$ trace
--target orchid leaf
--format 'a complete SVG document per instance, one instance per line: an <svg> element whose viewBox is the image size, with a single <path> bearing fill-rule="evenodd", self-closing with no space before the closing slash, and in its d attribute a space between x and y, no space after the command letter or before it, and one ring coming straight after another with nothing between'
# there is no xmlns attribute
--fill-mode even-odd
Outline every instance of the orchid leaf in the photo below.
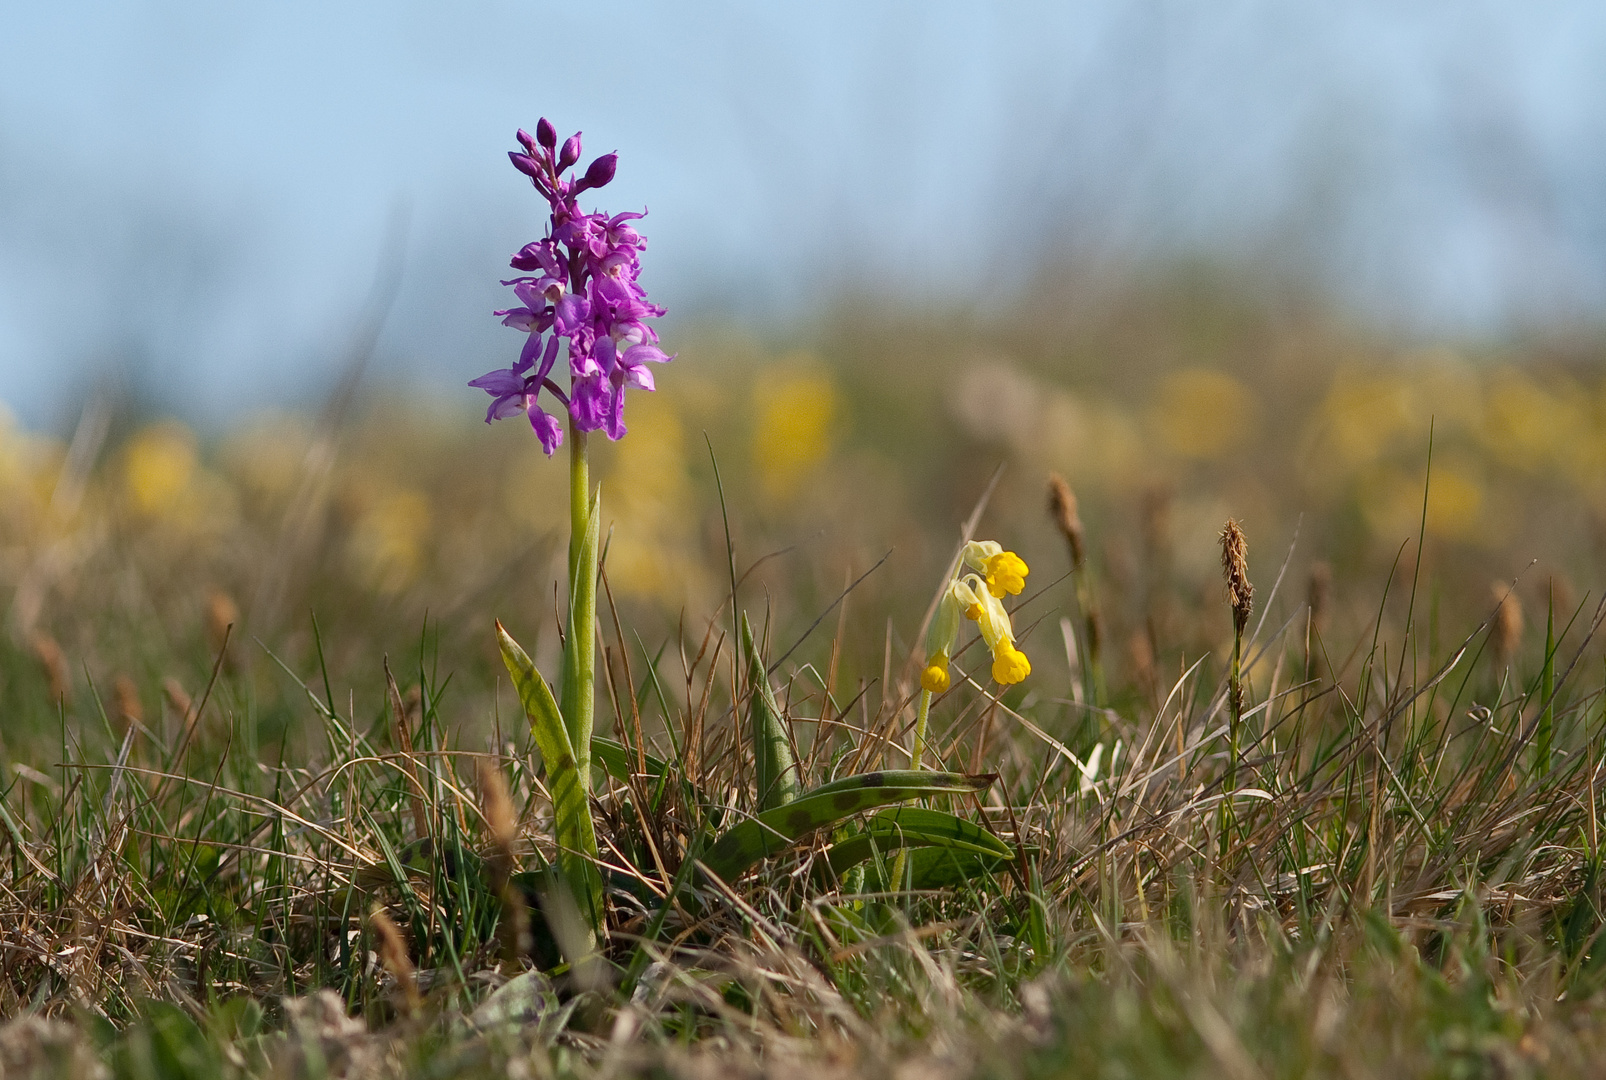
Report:
<svg viewBox="0 0 1606 1080"><path fill-rule="evenodd" d="M729 883L759 861L786 849L798 840L860 812L921 797L946 793L965 793L983 790L997 778L993 773L976 775L912 770L887 770L853 775L806 792L791 803L765 811L730 828L715 841L703 862L710 872Z"/></svg>
<svg viewBox="0 0 1606 1080"><path fill-rule="evenodd" d="M559 851L558 863L571 892L593 931L600 923L603 910L603 889L597 866L598 850L587 789L562 717L549 687L526 653L498 622L496 629L502 656L514 683L531 726L532 735L543 758L554 809L554 832Z"/></svg>

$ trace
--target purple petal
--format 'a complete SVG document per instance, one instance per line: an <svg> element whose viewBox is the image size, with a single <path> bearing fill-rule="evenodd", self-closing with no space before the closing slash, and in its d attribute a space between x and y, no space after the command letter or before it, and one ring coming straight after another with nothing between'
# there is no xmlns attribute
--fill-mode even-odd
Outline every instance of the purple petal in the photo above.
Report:
<svg viewBox="0 0 1606 1080"><path fill-rule="evenodd" d="M634 367L646 362L664 363L672 360L673 356L666 354L654 344L635 344L625 351L623 362L628 366Z"/></svg>
<svg viewBox="0 0 1606 1080"><path fill-rule="evenodd" d="M494 396L499 396L523 392L525 383L523 379L509 369L497 369L471 381L468 385L485 390Z"/></svg>
<svg viewBox="0 0 1606 1080"><path fill-rule="evenodd" d="M533 271L541 267L539 255L539 242L533 242L526 245L510 259L510 266L521 271Z"/></svg>
<svg viewBox="0 0 1606 1080"><path fill-rule="evenodd" d="M517 374L522 375L533 367L541 353L542 341L540 334L531 333L526 340L517 363L512 370Z"/></svg>
<svg viewBox="0 0 1606 1080"><path fill-rule="evenodd" d="M606 418L606 432L610 440L616 441L622 438L627 431L622 419L623 401L623 388L616 388L613 392L609 402Z"/></svg>
<svg viewBox="0 0 1606 1080"><path fill-rule="evenodd" d="M569 411L579 429L585 431L597 430L603 427L609 402L608 390L599 378L577 378L573 385Z"/></svg>
<svg viewBox="0 0 1606 1080"><path fill-rule="evenodd" d="M555 362L558 352L561 339L558 335L553 335L548 341L544 354L541 359L539 367L533 381L538 383L545 382Z"/></svg>
<svg viewBox="0 0 1606 1080"><path fill-rule="evenodd" d="M572 335L589 313L589 305L585 298L570 292L558 300L555 306L554 326L559 334Z"/></svg>
<svg viewBox="0 0 1606 1080"><path fill-rule="evenodd" d="M635 387L650 391L655 391L654 378L650 369L643 366L624 367L626 385Z"/></svg>
<svg viewBox="0 0 1606 1080"><path fill-rule="evenodd" d="M528 333L534 330L537 313L531 309L522 307L493 312L494 315L503 316L503 325L521 330Z"/></svg>
<svg viewBox="0 0 1606 1080"><path fill-rule="evenodd" d="M526 410L529 404L529 395L521 394L501 397L492 403L487 414L487 424L494 419L508 418Z"/></svg>
<svg viewBox="0 0 1606 1080"><path fill-rule="evenodd" d="M556 129L547 118L543 117L538 120L536 131L536 138L539 144L550 151L554 149L556 144Z"/></svg>
<svg viewBox="0 0 1606 1080"><path fill-rule="evenodd" d="M544 451L550 457L563 441L562 424L556 419L539 408L530 408L528 412L530 423L540 441Z"/></svg>
<svg viewBox="0 0 1606 1080"><path fill-rule="evenodd" d="M602 373L602 368L590 350L581 347L578 343L572 340L569 352L569 364L571 375L574 379L588 379L599 377Z"/></svg>

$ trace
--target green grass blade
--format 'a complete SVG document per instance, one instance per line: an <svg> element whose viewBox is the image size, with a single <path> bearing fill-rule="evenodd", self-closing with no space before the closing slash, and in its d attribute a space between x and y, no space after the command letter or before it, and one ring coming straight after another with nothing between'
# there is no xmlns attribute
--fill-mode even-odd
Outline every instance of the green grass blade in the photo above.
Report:
<svg viewBox="0 0 1606 1080"><path fill-rule="evenodd" d="M1547 605L1545 654L1541 678L1540 698L1542 705L1535 741L1538 772L1542 775L1549 774L1553 760L1556 673L1555 656L1557 644L1555 634L1554 585L1552 585Z"/></svg>
<svg viewBox="0 0 1606 1080"><path fill-rule="evenodd" d="M945 812L918 807L903 807L876 814L867 821L862 831L833 845L826 855L826 863L833 874L840 878L852 867L879 853L901 848L941 847L998 860L1008 859L1014 854L1010 846L984 827Z"/></svg>
<svg viewBox="0 0 1606 1080"><path fill-rule="evenodd" d="M790 737L769 683L763 659L756 647L749 621L744 611L741 617L742 642L749 669L750 695L750 734L755 765L755 774L759 810L766 811L791 803L800 793L799 771L791 746Z"/></svg>
<svg viewBox="0 0 1606 1080"><path fill-rule="evenodd" d="M919 797L945 793L963 793L984 790L996 777L990 774L974 775L906 770L890 770L854 775L810 791L787 805L768 810L729 829L716 840L703 862L710 871L725 881L731 881L760 860L786 849L799 839L857 813Z"/></svg>
<svg viewBox="0 0 1606 1080"><path fill-rule="evenodd" d="M498 622L497 634L502 656L512 678L531 725L531 731L544 760L554 808L555 838L560 849L558 863L593 934L600 923L603 911L602 883L597 866L598 850L587 790L566 728L550 690L528 656Z"/></svg>

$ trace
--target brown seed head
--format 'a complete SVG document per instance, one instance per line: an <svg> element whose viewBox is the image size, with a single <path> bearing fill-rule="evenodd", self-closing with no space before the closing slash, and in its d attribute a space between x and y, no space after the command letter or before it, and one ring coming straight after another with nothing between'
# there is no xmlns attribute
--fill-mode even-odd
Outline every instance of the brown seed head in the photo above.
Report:
<svg viewBox="0 0 1606 1080"><path fill-rule="evenodd" d="M187 720L193 705L193 700L176 678L168 677L163 680L162 687L164 695L170 708L182 719Z"/></svg>
<svg viewBox="0 0 1606 1080"><path fill-rule="evenodd" d="M30 644L33 653L46 675L52 700L71 703L71 686L69 666L63 650L57 641L46 632L38 631L32 636Z"/></svg>
<svg viewBox="0 0 1606 1080"><path fill-rule="evenodd" d="M193 700L180 683L174 677L166 677L162 683L163 694L169 706L178 719L181 726L180 744L189 743L193 730L199 718Z"/></svg>
<svg viewBox="0 0 1606 1080"><path fill-rule="evenodd" d="M1252 611L1253 586L1249 579L1247 567L1247 541L1241 528L1235 519L1229 519L1221 532L1222 554L1222 566L1228 601L1233 611L1235 633L1241 635L1245 630Z"/></svg>
<svg viewBox="0 0 1606 1080"><path fill-rule="evenodd" d="M399 928L380 907L375 906L370 915L370 922L379 939L379 955L382 964L395 980L403 998L404 1006L408 1012L415 1012L422 1002L414 977L414 966L409 957L404 939Z"/></svg>
<svg viewBox="0 0 1606 1080"><path fill-rule="evenodd" d="M1128 653L1136 682L1146 695L1153 696L1156 690L1158 680L1153 646L1147 631L1141 628L1133 631L1128 641Z"/></svg>
<svg viewBox="0 0 1606 1080"><path fill-rule="evenodd" d="M1167 484L1156 484L1145 491L1142 498L1141 519L1142 538L1146 557L1150 564L1151 572L1164 574L1171 563L1171 524L1172 490Z"/></svg>
<svg viewBox="0 0 1606 1080"><path fill-rule="evenodd" d="M1492 586L1492 595L1497 605L1492 621L1490 642L1496 665L1502 668L1511 661L1519 647L1524 626L1524 620L1521 605L1510 583L1497 581Z"/></svg>
<svg viewBox="0 0 1606 1080"><path fill-rule="evenodd" d="M1076 497L1066 481L1058 474L1049 474L1048 504L1049 512L1069 548L1073 570L1081 568L1085 555L1083 526L1079 517Z"/></svg>
<svg viewBox="0 0 1606 1080"><path fill-rule="evenodd" d="M238 628L240 617L238 606L230 596L222 590L214 589L208 596L205 619L207 640L211 651L214 656L224 648L226 643L232 635L231 628Z"/></svg>
<svg viewBox="0 0 1606 1080"><path fill-rule="evenodd" d="M514 859L513 845L517 837L518 817L503 774L491 757L479 758L478 771L482 810L489 835L496 849L495 859L505 863L510 871Z"/></svg>
<svg viewBox="0 0 1606 1080"><path fill-rule="evenodd" d="M129 676L122 674L116 678L114 686L115 710L122 731L126 731L131 725L143 722L143 710L137 686Z"/></svg>

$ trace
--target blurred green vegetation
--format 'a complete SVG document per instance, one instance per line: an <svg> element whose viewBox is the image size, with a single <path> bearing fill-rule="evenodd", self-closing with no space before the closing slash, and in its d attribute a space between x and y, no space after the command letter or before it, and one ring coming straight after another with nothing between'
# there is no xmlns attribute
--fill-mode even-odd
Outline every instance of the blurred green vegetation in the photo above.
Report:
<svg viewBox="0 0 1606 1080"><path fill-rule="evenodd" d="M1189 270L1113 292L1081 278L1051 276L1008 310L844 306L776 341L718 326L683 328L657 393L631 396L628 439L593 452L604 496L608 583L626 621L648 646L699 634L726 594L725 530L711 465L717 459L743 591L769 607L777 635L800 634L850 580L893 553L850 597L840 664L848 681L879 677L888 645L898 661L909 651L960 524L1001 469L980 530L1024 553L1052 607L1068 596L1064 547L1044 509L1047 475L1062 473L1080 500L1112 684L1127 684L1223 647L1229 623L1220 608L1215 535L1228 515L1245 524L1261 596L1288 559L1273 617L1288 618L1305 602L1313 565L1331 568L1323 631L1348 648L1371 623L1399 558L1414 559L1432 445L1422 562L1435 616L1445 628L1479 624L1510 581L1531 625L1552 598L1568 612L1592 588L1606 530L1606 376L1600 340L1582 338L1472 347L1395 342L1306 303L1273 298L1221 275ZM330 678L342 692L374 690L380 654L460 675L446 708L455 723L486 731L497 670L489 623L499 617L552 669L567 475L517 423L477 424L475 392L372 400L346 410L249 416L221 437L203 440L175 419L114 416L110 438L69 460L68 444L7 426L0 435L0 572L8 589L4 738L27 743L26 717L51 699L47 658L61 667L79 720L90 680L104 696L124 676L153 715L166 678L198 694L226 624L235 623L228 676L252 682L255 701L282 701L286 685L270 653L305 678L316 665L315 617ZM1028 637L1040 692L1057 696L1069 672L1052 625ZM829 625L797 657L823 662Z"/></svg>

